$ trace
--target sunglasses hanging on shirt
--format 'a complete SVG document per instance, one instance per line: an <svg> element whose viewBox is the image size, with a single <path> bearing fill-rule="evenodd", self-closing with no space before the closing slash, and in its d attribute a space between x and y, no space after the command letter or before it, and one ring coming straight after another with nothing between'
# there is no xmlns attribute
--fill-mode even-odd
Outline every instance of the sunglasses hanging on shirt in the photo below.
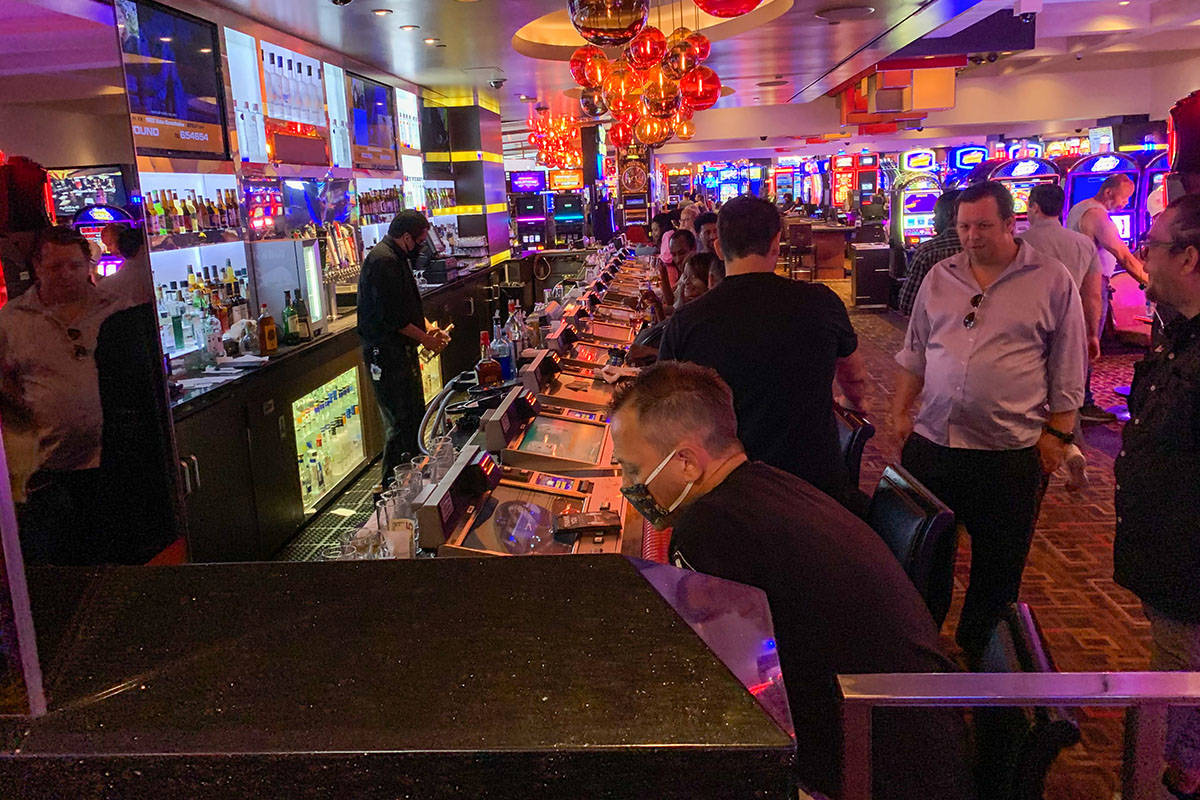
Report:
<svg viewBox="0 0 1200 800"><path fill-rule="evenodd" d="M970 303L972 310L963 318L963 326L968 329L972 329L976 323L977 317L976 311L984 299L983 292L975 295L971 298Z"/></svg>

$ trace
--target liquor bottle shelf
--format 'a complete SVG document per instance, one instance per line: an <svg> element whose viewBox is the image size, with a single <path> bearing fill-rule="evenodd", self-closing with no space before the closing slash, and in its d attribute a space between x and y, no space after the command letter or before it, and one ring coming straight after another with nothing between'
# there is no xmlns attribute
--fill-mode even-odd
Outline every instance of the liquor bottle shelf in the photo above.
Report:
<svg viewBox="0 0 1200 800"><path fill-rule="evenodd" d="M243 241L246 236L246 230L243 226L236 228L211 229L198 232L181 232L166 234L157 234L150 237L150 252L160 252Z"/></svg>

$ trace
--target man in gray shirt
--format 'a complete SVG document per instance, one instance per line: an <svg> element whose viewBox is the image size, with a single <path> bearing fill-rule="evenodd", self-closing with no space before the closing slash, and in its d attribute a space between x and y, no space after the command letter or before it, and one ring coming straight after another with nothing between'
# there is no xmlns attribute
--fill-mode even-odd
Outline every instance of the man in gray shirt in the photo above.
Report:
<svg viewBox="0 0 1200 800"><path fill-rule="evenodd" d="M1003 184L988 182L968 187L958 199L957 228L964 251L933 266L917 295L903 348L895 358L902 368L891 412L891 423L905 441L901 463L952 509L973 540L970 580L956 639L972 663L977 659L1005 605L1018 599L1021 576L1032 538L1044 477L1062 465L1083 396L1086 355L1086 331L1078 291L1066 267L1014 238L1013 199ZM919 394L923 401L914 425L908 412Z"/></svg>
<svg viewBox="0 0 1200 800"><path fill-rule="evenodd" d="M1043 183L1033 188L1028 199L1028 218L1031 226L1022 233L1021 239L1039 252L1063 263L1070 273L1081 296L1087 333L1088 362L1094 362L1100 355L1100 332L1103 303L1102 266L1097 248L1093 240L1082 234L1064 227L1060 221L1065 202L1065 191L1057 184ZM1077 490L1088 483L1085 471L1086 461L1077 443L1067 446L1066 466L1068 475L1066 484L1068 489ZM1081 428L1078 424L1075 431L1077 438L1081 438Z"/></svg>

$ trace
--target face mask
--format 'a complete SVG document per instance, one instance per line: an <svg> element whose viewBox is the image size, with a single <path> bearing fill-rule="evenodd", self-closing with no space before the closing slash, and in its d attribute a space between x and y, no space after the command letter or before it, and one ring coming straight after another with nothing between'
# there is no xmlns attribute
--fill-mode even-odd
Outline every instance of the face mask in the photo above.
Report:
<svg viewBox="0 0 1200 800"><path fill-rule="evenodd" d="M629 487L623 487L619 490L632 506L653 526L657 527L678 507L690 491L695 482L688 482L681 493L669 507L664 509L653 497L648 488L649 484L665 467L678 451L673 449L647 477L644 481Z"/></svg>

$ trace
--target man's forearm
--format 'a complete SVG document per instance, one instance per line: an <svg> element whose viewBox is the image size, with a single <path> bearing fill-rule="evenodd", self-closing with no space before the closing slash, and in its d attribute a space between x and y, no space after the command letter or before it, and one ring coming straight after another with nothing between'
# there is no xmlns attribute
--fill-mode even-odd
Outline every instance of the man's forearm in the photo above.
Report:
<svg viewBox="0 0 1200 800"><path fill-rule="evenodd" d="M1050 413L1047 419L1046 425L1058 431L1066 433L1071 433L1075 429L1077 413L1075 410L1060 412Z"/></svg>
<svg viewBox="0 0 1200 800"><path fill-rule="evenodd" d="M420 344L424 342L427 334L424 328L420 328L411 323L400 330L400 333L414 340Z"/></svg>
<svg viewBox="0 0 1200 800"><path fill-rule="evenodd" d="M847 401L854 409L861 411L864 407L867 391L867 379L865 362L860 352L856 351L849 356L837 361L835 378Z"/></svg>
<svg viewBox="0 0 1200 800"><path fill-rule="evenodd" d="M896 388L892 403L891 412L897 415L908 413L923 387L923 379L906 369L901 368L899 374Z"/></svg>

